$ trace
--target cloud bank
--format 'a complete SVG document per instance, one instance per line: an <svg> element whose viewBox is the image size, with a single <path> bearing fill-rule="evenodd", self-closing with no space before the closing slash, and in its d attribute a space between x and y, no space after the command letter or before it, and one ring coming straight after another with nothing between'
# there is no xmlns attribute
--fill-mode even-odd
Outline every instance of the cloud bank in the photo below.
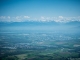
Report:
<svg viewBox="0 0 80 60"><path fill-rule="evenodd" d="M80 16L76 17L65 17L61 16L55 17L46 17L42 16L39 18L34 18L36 17L32 18L28 16L18 16L14 17L6 16L0 16L0 22L24 22L29 21L33 22L31 21L44 22L49 22L53 21L58 22L66 22L75 21L79 21L80 23Z"/></svg>

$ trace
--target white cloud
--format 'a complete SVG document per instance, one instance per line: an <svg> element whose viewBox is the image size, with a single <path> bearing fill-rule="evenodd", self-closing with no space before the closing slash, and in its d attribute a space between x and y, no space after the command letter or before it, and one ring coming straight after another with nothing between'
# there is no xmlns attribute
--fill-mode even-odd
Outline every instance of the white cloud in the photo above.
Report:
<svg viewBox="0 0 80 60"><path fill-rule="evenodd" d="M8 16L8 19L10 19L10 16Z"/></svg>
<svg viewBox="0 0 80 60"><path fill-rule="evenodd" d="M80 21L80 16L76 17L65 17L61 16L55 17L47 17L41 16L40 18L38 17L39 18L35 17L32 18L28 16L18 16L14 17L6 16L0 16L0 21L5 22L19 22L32 21L36 21L41 22L39 21L46 22L54 21L57 22L65 22L76 21Z"/></svg>
<svg viewBox="0 0 80 60"><path fill-rule="evenodd" d="M43 21L45 19L42 15L41 18Z"/></svg>
<svg viewBox="0 0 80 60"><path fill-rule="evenodd" d="M63 16L59 16L60 19L63 19Z"/></svg>
<svg viewBox="0 0 80 60"><path fill-rule="evenodd" d="M15 19L20 20L29 19L31 17L27 16L16 16Z"/></svg>
<svg viewBox="0 0 80 60"><path fill-rule="evenodd" d="M41 16L41 19L38 21L43 21L43 22L47 21L45 17Z"/></svg>
<svg viewBox="0 0 80 60"><path fill-rule="evenodd" d="M52 19L50 17L46 17L47 20Z"/></svg>
<svg viewBox="0 0 80 60"><path fill-rule="evenodd" d="M55 17L54 16L53 21L58 22L65 22L76 21L80 21L80 16L76 17L68 17L58 16L60 17Z"/></svg>
<svg viewBox="0 0 80 60"><path fill-rule="evenodd" d="M24 18L29 19L27 18L31 18L28 16L24 16Z"/></svg>
<svg viewBox="0 0 80 60"><path fill-rule="evenodd" d="M16 16L15 19L17 20L21 20L23 18L20 16Z"/></svg>
<svg viewBox="0 0 80 60"><path fill-rule="evenodd" d="M7 17L4 16L0 16L0 19L5 19Z"/></svg>
<svg viewBox="0 0 80 60"><path fill-rule="evenodd" d="M17 22L23 22L30 18L29 16L16 16L15 18L14 16L14 21Z"/></svg>
<svg viewBox="0 0 80 60"><path fill-rule="evenodd" d="M0 22L10 22L10 19L9 21L10 17L11 16L0 16Z"/></svg>
<svg viewBox="0 0 80 60"><path fill-rule="evenodd" d="M37 21L50 22L50 21L61 22L65 22L76 21L80 21L80 16L76 17L65 17L61 16L55 17L45 17L41 16L39 20L38 18Z"/></svg>
<svg viewBox="0 0 80 60"><path fill-rule="evenodd" d="M39 21L48 22L52 20L52 18L50 17L44 17L42 15Z"/></svg>

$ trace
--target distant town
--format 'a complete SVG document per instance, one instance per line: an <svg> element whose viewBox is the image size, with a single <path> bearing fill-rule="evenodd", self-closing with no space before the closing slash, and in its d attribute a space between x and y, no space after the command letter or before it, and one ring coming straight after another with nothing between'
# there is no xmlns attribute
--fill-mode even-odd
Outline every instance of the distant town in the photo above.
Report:
<svg viewBox="0 0 80 60"><path fill-rule="evenodd" d="M37 53L40 55L48 55L48 54L50 55L54 58L49 58L53 60L53 59L57 59L52 56L52 55L55 55L56 52L56 54L60 54L63 56L59 58L58 59L65 57L64 58L64 60L67 60L65 59L70 60L75 59L79 60L80 58L79 59L80 55L80 42L79 44L80 40L80 34L73 34L61 33L63 34L59 33L2 33L0 37L0 58L5 59L3 58L4 56L6 60L7 58L13 56L11 57L15 56L19 59L16 60L21 59L21 58L17 56L21 54L26 54L26 56L30 54L33 54L33 52L35 55L33 55L34 59L35 58L35 56L36 54L35 53ZM33 60L33 58L31 57L25 57L23 60L27 59L28 60L32 58L32 60ZM63 54L63 53L67 55L66 58Z"/></svg>

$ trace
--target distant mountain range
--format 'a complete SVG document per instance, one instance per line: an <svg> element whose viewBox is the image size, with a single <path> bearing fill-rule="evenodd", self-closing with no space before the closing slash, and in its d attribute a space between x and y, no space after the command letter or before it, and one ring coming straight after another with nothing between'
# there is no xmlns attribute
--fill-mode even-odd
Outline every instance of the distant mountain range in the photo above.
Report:
<svg viewBox="0 0 80 60"><path fill-rule="evenodd" d="M65 25L75 25L73 26L78 25L80 26L80 22L76 21L66 22L68 23L63 23L52 21L54 22L0 22L0 27L3 26L49 26L54 25L52 26Z"/></svg>
<svg viewBox="0 0 80 60"><path fill-rule="evenodd" d="M76 21L69 22L65 23L56 22L52 21L54 22L0 22L0 28L1 26L0 31L45 31L43 32L48 31L62 31L63 32L64 31L73 32L71 31L76 32L80 32L80 22Z"/></svg>

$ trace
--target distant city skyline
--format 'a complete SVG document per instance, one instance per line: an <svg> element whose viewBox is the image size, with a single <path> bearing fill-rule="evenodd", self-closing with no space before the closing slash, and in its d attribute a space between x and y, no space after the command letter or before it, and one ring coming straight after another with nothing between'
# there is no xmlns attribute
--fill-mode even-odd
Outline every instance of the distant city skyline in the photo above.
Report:
<svg viewBox="0 0 80 60"><path fill-rule="evenodd" d="M61 22L76 21L80 21L80 0L0 0L0 22L18 22L33 21L40 21L47 22L45 21L49 22L50 21Z"/></svg>

